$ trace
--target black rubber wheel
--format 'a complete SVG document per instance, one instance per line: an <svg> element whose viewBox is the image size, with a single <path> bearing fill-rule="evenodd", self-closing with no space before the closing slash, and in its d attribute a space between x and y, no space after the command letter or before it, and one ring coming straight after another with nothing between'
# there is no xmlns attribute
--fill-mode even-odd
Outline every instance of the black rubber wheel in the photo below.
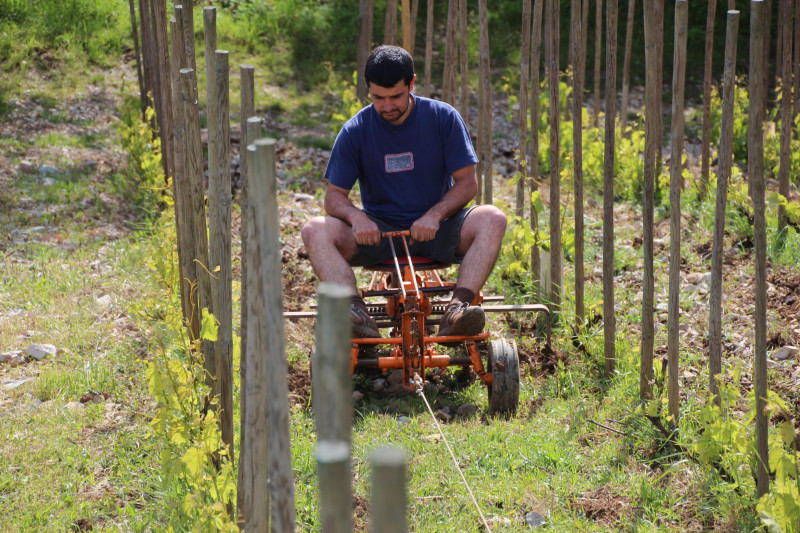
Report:
<svg viewBox="0 0 800 533"><path fill-rule="evenodd" d="M519 401L520 385L520 378L518 352L515 342L507 339L491 340L488 347L488 366L492 376L492 385L488 385L488 402L490 415L511 416L516 413Z"/></svg>

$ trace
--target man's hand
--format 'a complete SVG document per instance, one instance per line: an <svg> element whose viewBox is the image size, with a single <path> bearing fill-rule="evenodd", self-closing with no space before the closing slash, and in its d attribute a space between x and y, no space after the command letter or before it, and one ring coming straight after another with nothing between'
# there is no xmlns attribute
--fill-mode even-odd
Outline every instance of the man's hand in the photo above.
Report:
<svg viewBox="0 0 800 533"><path fill-rule="evenodd" d="M351 221L353 234L358 245L378 245L381 238L381 234L377 225L366 215L360 212L359 215L353 217Z"/></svg>
<svg viewBox="0 0 800 533"><path fill-rule="evenodd" d="M424 215L415 221L410 228L411 236L411 243L416 242L423 242L433 240L439 228L439 219L433 214L429 212Z"/></svg>

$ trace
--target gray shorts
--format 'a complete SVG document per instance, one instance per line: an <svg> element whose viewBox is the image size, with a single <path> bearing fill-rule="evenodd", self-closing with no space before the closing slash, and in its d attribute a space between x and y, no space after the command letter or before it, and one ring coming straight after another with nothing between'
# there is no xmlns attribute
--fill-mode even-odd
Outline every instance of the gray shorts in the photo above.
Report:
<svg viewBox="0 0 800 533"><path fill-rule="evenodd" d="M474 206L461 210L447 219L441 221L434 239L430 241L416 242L409 247L410 255L415 256L425 257L438 262L453 264L460 264L463 258L454 254L459 241L461 228L464 220ZM388 239L382 239L378 245L357 245L357 254L348 262L352 266L372 266L392 259L392 252ZM400 231L410 229L370 216L381 232ZM405 257L405 252L401 237L394 238L395 251L399 257Z"/></svg>

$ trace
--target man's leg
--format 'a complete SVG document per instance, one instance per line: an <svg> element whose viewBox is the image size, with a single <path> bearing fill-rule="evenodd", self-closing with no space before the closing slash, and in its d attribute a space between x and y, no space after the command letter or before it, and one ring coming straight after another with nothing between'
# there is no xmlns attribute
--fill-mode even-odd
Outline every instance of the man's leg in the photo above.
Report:
<svg viewBox="0 0 800 533"><path fill-rule="evenodd" d="M471 210L462 223L458 244L454 254L463 257L452 298L442 318L439 335L474 335L481 332L485 324L485 316L482 308L469 306L488 278L498 257L507 222L506 215L496 207L489 205L482 205Z"/></svg>
<svg viewBox="0 0 800 533"><path fill-rule="evenodd" d="M349 287L351 291L351 317L353 325L353 334L357 337L379 337L380 333L374 320L369 315L364 301L358 294L355 276L348 262L357 252L357 245L350 226L340 219L327 216L320 216L312 219L303 227L302 237L314 271L321 281L336 283Z"/></svg>

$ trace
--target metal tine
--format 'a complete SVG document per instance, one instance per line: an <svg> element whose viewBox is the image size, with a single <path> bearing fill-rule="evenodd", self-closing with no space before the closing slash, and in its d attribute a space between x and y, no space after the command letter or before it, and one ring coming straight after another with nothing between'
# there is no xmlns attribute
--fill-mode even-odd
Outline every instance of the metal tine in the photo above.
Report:
<svg viewBox="0 0 800 533"><path fill-rule="evenodd" d="M413 263L408 246L407 240L405 234L401 234L401 235L405 250L408 263L408 267L410 270L411 279L413 280L414 288L416 293L419 294L419 288L417 284L416 276L414 268Z"/></svg>
<svg viewBox="0 0 800 533"><path fill-rule="evenodd" d="M398 283L401 290L404 298L406 297L406 293L402 279L402 275L394 245L392 235L388 237L390 246L392 252L393 258L397 272L398 278Z"/></svg>

